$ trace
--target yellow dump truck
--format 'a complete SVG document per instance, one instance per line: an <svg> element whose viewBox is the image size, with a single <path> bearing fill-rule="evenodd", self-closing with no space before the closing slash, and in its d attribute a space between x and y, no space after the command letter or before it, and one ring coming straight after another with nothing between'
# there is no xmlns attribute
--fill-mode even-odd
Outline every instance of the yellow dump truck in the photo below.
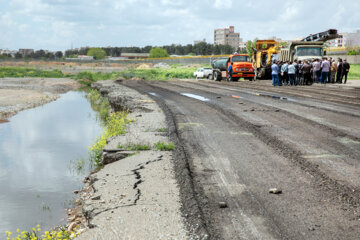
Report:
<svg viewBox="0 0 360 240"><path fill-rule="evenodd" d="M278 56L280 52L279 42L278 42L274 40L257 40L255 44L253 56L252 54L252 60L253 66L255 70L255 75L257 79L266 78L271 78L271 64L274 57Z"/></svg>

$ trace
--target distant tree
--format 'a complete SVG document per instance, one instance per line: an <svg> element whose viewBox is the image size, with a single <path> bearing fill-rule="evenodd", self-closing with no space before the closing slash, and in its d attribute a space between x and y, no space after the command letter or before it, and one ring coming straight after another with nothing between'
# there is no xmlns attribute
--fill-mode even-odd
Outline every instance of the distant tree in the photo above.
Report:
<svg viewBox="0 0 360 240"><path fill-rule="evenodd" d="M55 53L55 57L58 58L62 58L63 57L63 53L60 51L58 51Z"/></svg>
<svg viewBox="0 0 360 240"><path fill-rule="evenodd" d="M95 60L103 59L107 56L106 52L103 49L99 48L90 48L87 53L87 56L93 56Z"/></svg>
<svg viewBox="0 0 360 240"><path fill-rule="evenodd" d="M158 58L169 57L169 55L167 51L163 48L157 47L155 47L151 49L150 52L149 58Z"/></svg>
<svg viewBox="0 0 360 240"><path fill-rule="evenodd" d="M247 51L250 57L252 56L254 47L255 47L255 44L258 39L256 37L253 41L249 40L248 42L247 40L246 47Z"/></svg>
<svg viewBox="0 0 360 240"><path fill-rule="evenodd" d="M15 54L15 58L17 59L21 59L23 56L21 53L17 52Z"/></svg>
<svg viewBox="0 0 360 240"><path fill-rule="evenodd" d="M142 50L143 53L150 53L150 50L154 47L150 46L145 46Z"/></svg>

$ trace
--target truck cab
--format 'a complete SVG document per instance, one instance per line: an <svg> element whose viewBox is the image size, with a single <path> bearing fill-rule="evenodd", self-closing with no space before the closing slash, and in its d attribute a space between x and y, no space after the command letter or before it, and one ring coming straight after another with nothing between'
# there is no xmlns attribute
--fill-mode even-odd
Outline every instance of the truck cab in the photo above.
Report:
<svg viewBox="0 0 360 240"><path fill-rule="evenodd" d="M317 59L318 58L322 58L323 56L324 55L322 46L314 45L306 46L302 46L300 45L295 47L294 59L301 60L311 59L313 58Z"/></svg>
<svg viewBox="0 0 360 240"><path fill-rule="evenodd" d="M233 72L232 77L234 81L236 81L240 78L251 80L253 79L255 75L253 66L252 65L251 60L248 54L232 54L234 55L230 55L227 61L227 69L230 65L231 62L232 64ZM228 77L228 72L226 72L226 77Z"/></svg>
<svg viewBox="0 0 360 240"><path fill-rule="evenodd" d="M324 54L323 50L323 46L324 42L318 41L320 42L310 42L292 41L289 47L281 49L280 54L280 60L283 61L288 61L292 62L297 59L298 60L307 60L315 58L322 58Z"/></svg>

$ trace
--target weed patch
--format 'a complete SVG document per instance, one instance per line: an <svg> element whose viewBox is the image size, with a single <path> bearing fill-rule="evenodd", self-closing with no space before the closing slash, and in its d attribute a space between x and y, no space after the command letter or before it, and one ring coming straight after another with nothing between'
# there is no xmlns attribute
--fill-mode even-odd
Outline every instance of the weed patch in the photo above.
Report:
<svg viewBox="0 0 360 240"><path fill-rule="evenodd" d="M118 145L118 148L123 149L129 151L143 151L150 150L151 148L151 146L144 144L131 144L127 145Z"/></svg>
<svg viewBox="0 0 360 240"><path fill-rule="evenodd" d="M175 147L175 144L172 142L168 143L168 144L164 142L158 142L154 144L154 149L160 151L173 151Z"/></svg>
<svg viewBox="0 0 360 240"><path fill-rule="evenodd" d="M94 166L99 167L101 166L102 151L105 146L107 143L107 139L114 136L121 135L125 134L126 129L126 125L132 121L128 118L128 113L124 112L117 112L115 113L111 113L106 120L105 127L105 129L103 133L93 145L89 147L89 155L90 161Z"/></svg>
<svg viewBox="0 0 360 240"><path fill-rule="evenodd" d="M11 233L13 232L7 231L5 233L8 240L60 240L67 240L74 239L77 235L76 233L71 231L71 232L68 231L63 228L59 228L58 230L49 231L45 231L44 234L41 234L40 224L35 227L37 228L32 228L32 231L21 231L18 228L15 234Z"/></svg>

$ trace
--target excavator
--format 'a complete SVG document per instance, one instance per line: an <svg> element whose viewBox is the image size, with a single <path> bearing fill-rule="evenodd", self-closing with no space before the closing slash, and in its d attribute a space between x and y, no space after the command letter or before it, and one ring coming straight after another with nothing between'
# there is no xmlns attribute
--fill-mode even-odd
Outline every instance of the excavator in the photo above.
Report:
<svg viewBox="0 0 360 240"><path fill-rule="evenodd" d="M310 35L304 38L299 41L291 41L287 47L281 48L280 49L279 42L272 40L260 40L256 41L252 61L255 71L255 75L257 79L266 78L271 78L271 64L273 60L289 61L292 62L297 59L298 60L307 60L316 58L320 58L324 56L323 46L326 41L340 37L336 29L329 29L329 30Z"/></svg>

